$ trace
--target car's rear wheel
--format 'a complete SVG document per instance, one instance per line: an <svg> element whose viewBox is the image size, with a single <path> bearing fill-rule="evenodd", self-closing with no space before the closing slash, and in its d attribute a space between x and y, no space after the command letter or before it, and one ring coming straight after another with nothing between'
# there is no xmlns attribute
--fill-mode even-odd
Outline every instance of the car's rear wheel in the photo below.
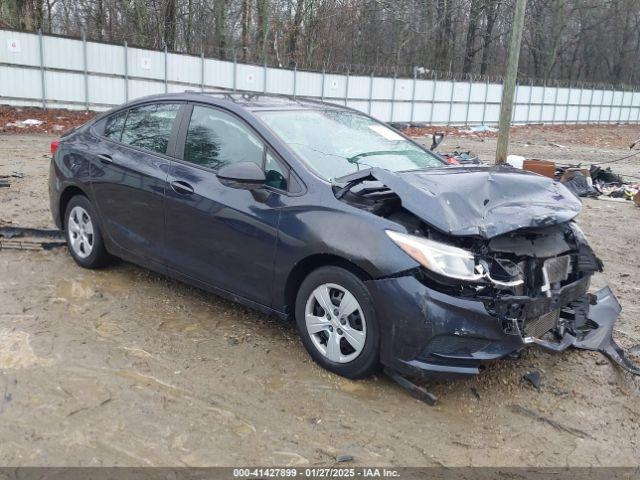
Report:
<svg viewBox="0 0 640 480"><path fill-rule="evenodd" d="M314 360L323 367L337 374L350 378L363 378L375 372L379 365L379 332L372 300L366 286L357 276L343 268L330 266L317 269L308 275L302 283L298 292L296 303L296 321L299 333L306 348Z"/></svg>
<svg viewBox="0 0 640 480"><path fill-rule="evenodd" d="M70 200L66 208L65 219L65 232L68 248L71 255L77 264L85 268L93 269L102 267L108 264L111 258L104 246L103 238L101 232L94 209L90 202L85 196L77 195Z"/></svg>

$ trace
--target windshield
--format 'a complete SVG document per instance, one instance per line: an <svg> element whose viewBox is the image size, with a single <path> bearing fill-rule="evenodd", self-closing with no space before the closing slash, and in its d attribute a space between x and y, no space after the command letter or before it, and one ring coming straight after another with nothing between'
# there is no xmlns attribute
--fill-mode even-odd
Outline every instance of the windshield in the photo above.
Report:
<svg viewBox="0 0 640 480"><path fill-rule="evenodd" d="M298 110L294 111L265 111L256 113L265 124L289 146L315 171L327 181L370 167L378 167L393 171L401 171L443 166L443 162L435 155L407 140L388 127L365 116L354 112L335 110Z"/></svg>

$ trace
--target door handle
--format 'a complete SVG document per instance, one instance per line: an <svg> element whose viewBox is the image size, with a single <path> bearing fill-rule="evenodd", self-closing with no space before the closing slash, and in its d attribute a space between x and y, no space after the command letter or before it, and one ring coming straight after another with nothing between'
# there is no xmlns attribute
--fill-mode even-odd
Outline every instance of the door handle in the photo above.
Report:
<svg viewBox="0 0 640 480"><path fill-rule="evenodd" d="M192 186L187 183L183 181L174 181L170 183L171 188L177 193L183 195L189 195L194 193L194 190Z"/></svg>
<svg viewBox="0 0 640 480"><path fill-rule="evenodd" d="M100 161L101 162L105 164L109 164L113 163L113 161L112 157L106 154L101 154L97 156Z"/></svg>

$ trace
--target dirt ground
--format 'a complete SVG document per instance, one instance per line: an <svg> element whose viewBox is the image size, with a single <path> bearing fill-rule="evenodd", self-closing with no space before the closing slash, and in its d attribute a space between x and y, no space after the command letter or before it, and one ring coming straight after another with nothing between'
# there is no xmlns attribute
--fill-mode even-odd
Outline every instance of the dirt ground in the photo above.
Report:
<svg viewBox="0 0 640 480"><path fill-rule="evenodd" d="M82 270L62 248L48 251L0 250L0 465L95 466L331 465L339 454L354 455L350 465L407 466L637 466L640 448L640 379L621 371L596 352L570 351L554 355L531 347L517 360L501 361L474 379L423 383L441 399L434 408L415 400L385 377L353 382L323 371L310 360L291 326L125 262L100 271ZM605 265L605 272L595 277L594 288L610 284L624 308L615 336L627 347L640 343L640 255L638 248L640 209L632 204L586 199L579 221ZM11 178L11 188L0 188L0 222L23 226L51 227L47 193L50 135L0 135L0 174L23 173L24 178ZM570 144L566 131L521 128L514 135L512 152L535 157L589 162L620 157L629 151L585 142ZM448 137L441 149L471 149L489 159L495 150L495 138ZM640 156L612 165L617 172L640 176ZM627 130L629 143L640 135L637 127L598 127L602 138ZM532 369L542 373L542 385L539 392L521 378Z"/></svg>

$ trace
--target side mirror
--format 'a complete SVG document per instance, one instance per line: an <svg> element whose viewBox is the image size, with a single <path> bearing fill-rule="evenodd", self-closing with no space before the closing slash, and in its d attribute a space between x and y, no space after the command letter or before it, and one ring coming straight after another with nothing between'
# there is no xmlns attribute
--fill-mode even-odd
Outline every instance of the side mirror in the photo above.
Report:
<svg viewBox="0 0 640 480"><path fill-rule="evenodd" d="M218 170L217 176L221 183L229 187L248 190L255 190L263 187L266 181L264 171L256 164L252 162L240 162L227 165Z"/></svg>

